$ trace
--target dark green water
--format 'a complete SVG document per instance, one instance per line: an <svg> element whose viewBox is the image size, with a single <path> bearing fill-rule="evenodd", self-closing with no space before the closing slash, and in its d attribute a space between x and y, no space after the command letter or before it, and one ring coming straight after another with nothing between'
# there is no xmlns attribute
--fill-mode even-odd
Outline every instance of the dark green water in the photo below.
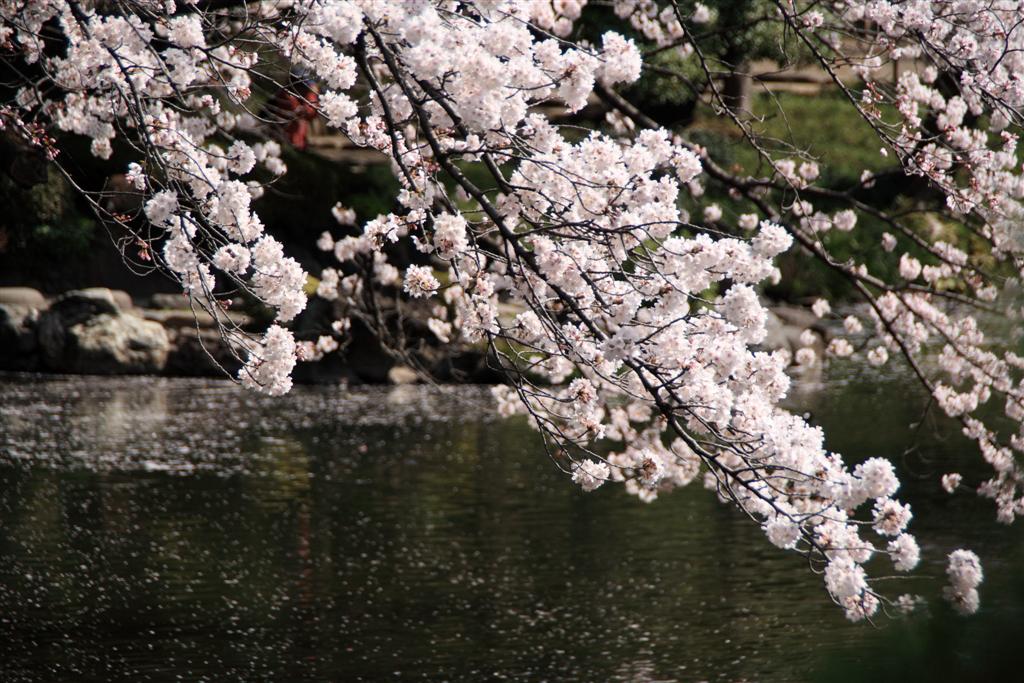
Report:
<svg viewBox="0 0 1024 683"><path fill-rule="evenodd" d="M759 531L696 485L646 506L611 485L584 496L549 462L525 423L495 418L483 388L299 389L284 399L261 398L219 381L0 376L0 680L177 680L877 681L1019 681L1019 640L1024 631L1024 526L997 527L989 502L940 493L938 475L951 470L983 474L979 456L957 435L927 425L916 434L917 450L903 457L924 402L905 377L871 374L856 365L834 368L825 388L804 385L792 400L828 430L830 446L850 459L896 454L924 556L921 580L904 581L890 592L922 592L931 602L918 616L849 625L798 557L772 549ZM982 612L973 618L954 618L938 599L946 552L964 543L978 552L986 566Z"/></svg>

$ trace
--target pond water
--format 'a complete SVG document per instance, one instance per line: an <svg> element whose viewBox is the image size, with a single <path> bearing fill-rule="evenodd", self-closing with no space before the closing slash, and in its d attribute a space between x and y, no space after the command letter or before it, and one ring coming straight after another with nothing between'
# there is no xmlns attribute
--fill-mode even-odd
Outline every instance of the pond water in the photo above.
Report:
<svg viewBox="0 0 1024 683"><path fill-rule="evenodd" d="M984 475L972 447L940 422L912 429L926 403L907 378L849 364L832 367L823 384L803 383L793 393L792 405L826 428L830 446L854 461L877 454L896 456L924 555L922 579L906 580L891 591L922 593L930 603L912 617L850 625L798 556L774 550L757 529L696 484L646 506L612 485L584 495L549 462L525 422L496 418L484 387L298 388L284 399L261 398L225 382L170 379L0 376L0 680L348 680L710 681L1021 680L1017 642L1024 626L1024 524L998 527L989 501L941 493L937 477L948 470ZM986 564L982 611L973 618L954 617L938 598L946 553L961 544L975 549Z"/></svg>

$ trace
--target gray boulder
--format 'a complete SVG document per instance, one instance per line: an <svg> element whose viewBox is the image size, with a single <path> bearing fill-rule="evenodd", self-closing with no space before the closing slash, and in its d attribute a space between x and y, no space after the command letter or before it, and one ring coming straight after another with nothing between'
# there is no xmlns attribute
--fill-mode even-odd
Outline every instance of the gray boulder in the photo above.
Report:
<svg viewBox="0 0 1024 683"><path fill-rule="evenodd" d="M29 287L0 287L0 305L9 305L27 309L34 309L38 310L45 309L47 305L45 296L37 290Z"/></svg>
<svg viewBox="0 0 1024 683"><path fill-rule="evenodd" d="M801 332L805 329L812 329L824 338L828 338L828 330L826 324L807 308L783 304L777 304L769 308L783 324L796 329Z"/></svg>
<svg viewBox="0 0 1024 683"><path fill-rule="evenodd" d="M174 294L158 293L151 295L148 305L149 309L164 309L177 310L189 308L187 296L180 292Z"/></svg>
<svg viewBox="0 0 1024 683"><path fill-rule="evenodd" d="M47 311L40 316L37 328L37 337L43 363L51 371L88 374L137 374L158 373L164 369L170 347L167 333L161 325L123 312L116 302L114 293L102 287L69 292L56 299Z"/></svg>
<svg viewBox="0 0 1024 683"><path fill-rule="evenodd" d="M162 309L158 310L148 309L142 309L141 314L145 319L157 322L167 329L183 329L193 331L197 329L204 329L215 330L219 329L219 322L211 315L197 306L195 310L180 309L174 310ZM221 324L229 320L231 324L238 327L245 328L253 324L251 316L231 311L222 311L220 315Z"/></svg>
<svg viewBox="0 0 1024 683"><path fill-rule="evenodd" d="M39 312L37 308L7 303L0 303L0 369L26 371L38 368L38 347L36 334Z"/></svg>
<svg viewBox="0 0 1024 683"><path fill-rule="evenodd" d="M100 288L88 288L79 291L86 293L94 293L100 296L107 296L108 294L118 308L123 312L134 310L134 303L132 298L126 291L114 289Z"/></svg>
<svg viewBox="0 0 1024 683"><path fill-rule="evenodd" d="M812 347L821 355L824 351L827 334L820 321L811 312L788 306L777 306L769 308L766 320L766 337L760 346L769 350L784 349L794 354L802 345L800 338L803 332L809 329L815 333L815 339Z"/></svg>
<svg viewBox="0 0 1024 683"><path fill-rule="evenodd" d="M105 288L96 287L69 291L61 295L54 300L50 310L60 315L67 320L82 320L101 314L117 315L122 311L115 300L112 290Z"/></svg>
<svg viewBox="0 0 1024 683"><path fill-rule="evenodd" d="M397 385L410 384L414 384L419 381L419 377L415 370L405 365L395 365L388 370L387 375L389 383Z"/></svg>
<svg viewBox="0 0 1024 683"><path fill-rule="evenodd" d="M244 356L244 349L234 348L230 342L225 340L217 329L210 328L166 327L165 329L170 341L170 349L164 370L165 374L176 376L206 376L219 377L236 374L241 365L239 358Z"/></svg>

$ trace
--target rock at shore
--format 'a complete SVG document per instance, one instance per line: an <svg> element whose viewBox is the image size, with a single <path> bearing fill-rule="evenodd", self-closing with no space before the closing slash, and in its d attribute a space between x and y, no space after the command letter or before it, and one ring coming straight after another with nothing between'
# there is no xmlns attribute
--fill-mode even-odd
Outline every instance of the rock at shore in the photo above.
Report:
<svg viewBox="0 0 1024 683"><path fill-rule="evenodd" d="M167 357L164 373L171 376L199 376L216 377L235 376L241 365L240 358L244 357L244 350L233 346L215 327L203 327L197 330L193 319L193 327L165 327L170 343L171 350Z"/></svg>
<svg viewBox="0 0 1024 683"><path fill-rule="evenodd" d="M813 347L820 357L824 352L825 344L828 338L828 332L819 319L808 310L792 306L776 305L769 309L766 321L767 335L761 346L768 350L784 349L793 354L802 346L801 335L805 330L811 330L816 338Z"/></svg>
<svg viewBox="0 0 1024 683"><path fill-rule="evenodd" d="M35 289L27 287L0 287L0 305L9 306L15 306L20 308L41 310L47 308L47 302L45 297L42 293Z"/></svg>
<svg viewBox="0 0 1024 683"><path fill-rule="evenodd" d="M48 306L45 296L37 290L26 287L0 287L0 369L6 370L29 371L39 368L38 347L36 332L40 312Z"/></svg>
<svg viewBox="0 0 1024 683"><path fill-rule="evenodd" d="M161 372L165 367L170 346L167 333L159 323L148 321L122 310L111 291L102 287L68 292L54 301L48 309L40 315L37 327L37 337L43 363L46 368L59 372L101 374L145 374Z"/></svg>
<svg viewBox="0 0 1024 683"><path fill-rule="evenodd" d="M14 304L0 303L0 369L27 371L35 370L38 366L38 346L36 336L36 327L40 312L35 308L19 306Z"/></svg>

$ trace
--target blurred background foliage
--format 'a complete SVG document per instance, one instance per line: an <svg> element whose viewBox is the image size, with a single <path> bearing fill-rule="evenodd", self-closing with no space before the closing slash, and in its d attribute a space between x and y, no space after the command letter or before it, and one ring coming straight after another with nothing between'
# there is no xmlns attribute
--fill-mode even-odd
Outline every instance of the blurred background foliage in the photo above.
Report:
<svg viewBox="0 0 1024 683"><path fill-rule="evenodd" d="M3 250L18 250L33 258L46 259L54 257L65 258L78 254L88 249L96 236L96 224L89 216L81 211L76 203L76 195L72 187L56 168L49 166L43 170L42 182L26 186L17 182L8 174L0 174L0 204L4 209L0 216L0 238Z"/></svg>

